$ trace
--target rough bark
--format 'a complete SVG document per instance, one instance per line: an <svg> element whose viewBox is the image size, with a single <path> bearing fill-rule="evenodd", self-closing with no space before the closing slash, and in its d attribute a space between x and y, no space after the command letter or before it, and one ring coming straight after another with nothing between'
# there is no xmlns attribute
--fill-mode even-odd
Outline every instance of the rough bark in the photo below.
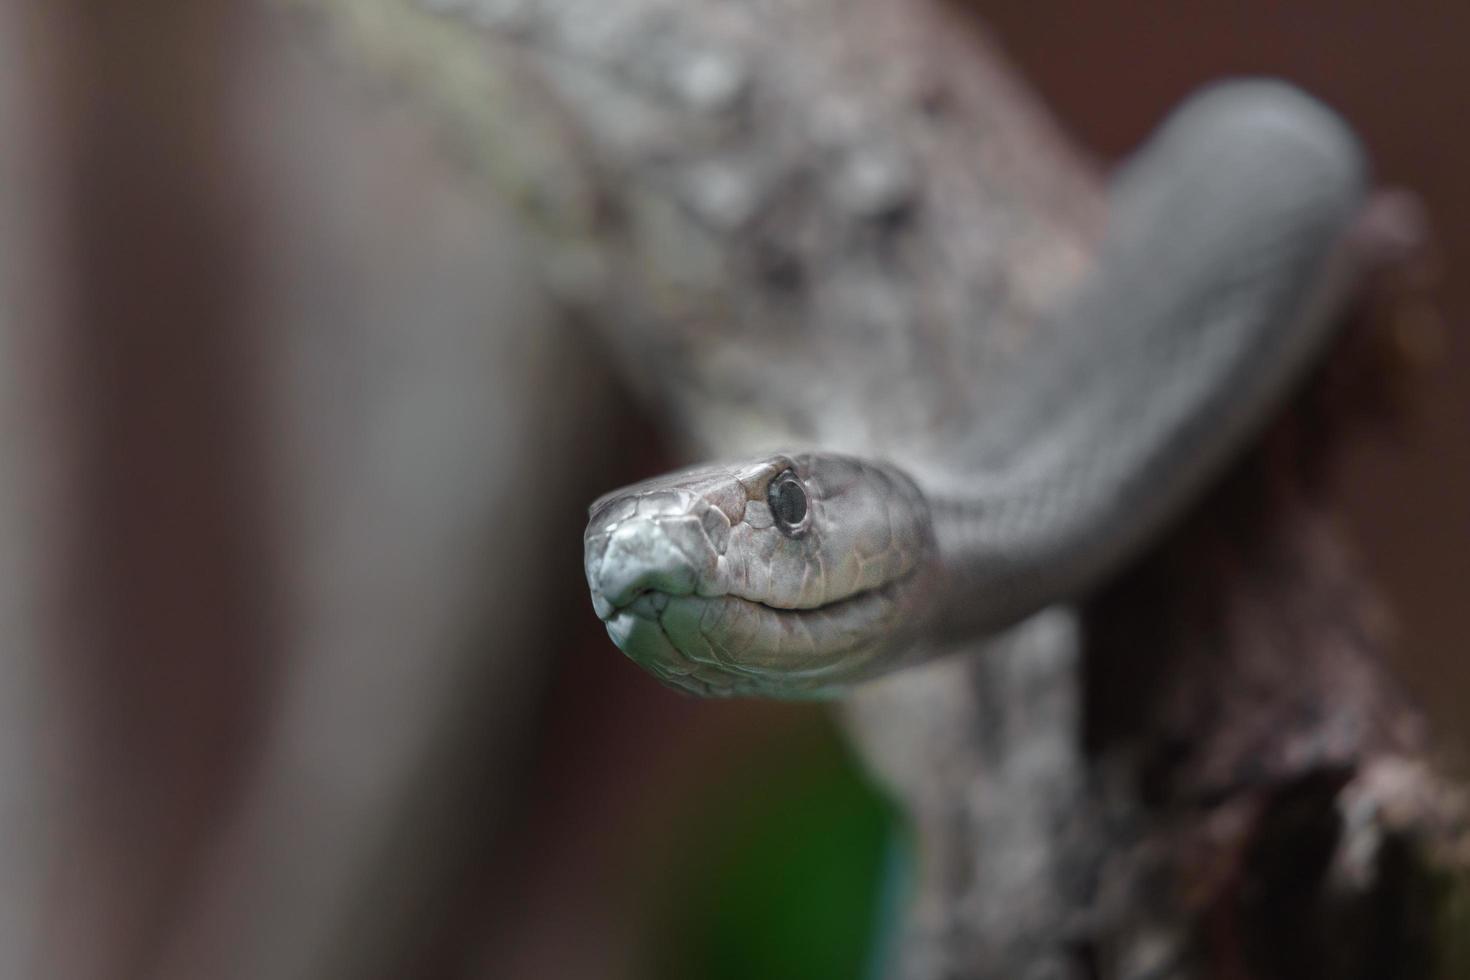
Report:
<svg viewBox="0 0 1470 980"><path fill-rule="evenodd" d="M447 142L540 233L549 287L598 327L608 353L693 454L726 453L795 437L883 455L920 439L936 445L984 408L986 382L1083 272L1100 205L1097 181L973 25L952 8L919 0L773 0L730 4L663 0L475 0L415 10L383 2L299 1L352 63L362 63L440 121ZM1225 485L1148 558L1074 615L1061 609L963 657L893 677L854 698L849 711L864 751L915 816L921 871L910 930L893 972L904 977L1467 977L1466 821L1458 788L1436 773L1418 713L1391 677L1392 627L1333 519L1318 463L1332 436L1320 420L1345 417L1366 386L1386 354L1339 360L1302 403Z"/></svg>

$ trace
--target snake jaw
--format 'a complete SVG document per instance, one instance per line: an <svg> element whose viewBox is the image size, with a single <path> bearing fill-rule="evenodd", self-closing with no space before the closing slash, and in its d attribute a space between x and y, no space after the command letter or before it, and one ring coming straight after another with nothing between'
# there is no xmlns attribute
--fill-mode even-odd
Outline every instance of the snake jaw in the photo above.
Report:
<svg viewBox="0 0 1470 980"><path fill-rule="evenodd" d="M646 592L605 618L605 626L611 639L629 658L654 674L666 685L703 697L726 697L756 692L754 688L744 681L746 671L732 663L722 661L715 663L685 654L686 644L676 644L670 634L670 626L681 634L704 618L698 608L692 609L684 603L706 601L693 597L678 598L664 593ZM671 606L677 607L671 621L665 617ZM707 651L712 649L708 643L701 643ZM706 600L718 604L720 598Z"/></svg>
<svg viewBox="0 0 1470 980"><path fill-rule="evenodd" d="M616 610L605 621L610 639L633 660L656 674L667 683L677 684L695 669L671 642L661 622L661 615L667 599L657 607L640 599L628 608Z"/></svg>

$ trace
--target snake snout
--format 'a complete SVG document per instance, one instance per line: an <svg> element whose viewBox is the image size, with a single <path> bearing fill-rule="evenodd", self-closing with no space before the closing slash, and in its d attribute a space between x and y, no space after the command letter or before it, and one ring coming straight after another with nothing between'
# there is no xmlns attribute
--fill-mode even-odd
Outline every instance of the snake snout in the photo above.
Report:
<svg viewBox="0 0 1470 980"><path fill-rule="evenodd" d="M684 596L693 594L714 574L718 559L698 517L690 515L661 515L653 518L620 521L605 529L590 529L586 541L586 571L594 607L603 620L636 603L644 595Z"/></svg>

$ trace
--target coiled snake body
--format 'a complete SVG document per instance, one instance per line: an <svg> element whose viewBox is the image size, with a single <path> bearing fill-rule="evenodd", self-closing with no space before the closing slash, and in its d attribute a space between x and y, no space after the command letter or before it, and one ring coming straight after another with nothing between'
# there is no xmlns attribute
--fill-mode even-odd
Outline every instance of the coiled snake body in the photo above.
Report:
<svg viewBox="0 0 1470 980"><path fill-rule="evenodd" d="M594 605L617 646L668 683L705 695L815 696L836 694L854 683L943 651L955 639L994 631L1095 586L1187 505L1254 432L1325 342L1352 263L1346 233L1361 205L1365 180L1361 151L1341 120L1316 102L1276 82L1220 85L1181 107L1115 180L1096 268L1060 320L1008 375L1004 397L945 473L944 460L915 474L891 462L814 450L694 467L609 494L593 504L585 538L586 571Z"/></svg>

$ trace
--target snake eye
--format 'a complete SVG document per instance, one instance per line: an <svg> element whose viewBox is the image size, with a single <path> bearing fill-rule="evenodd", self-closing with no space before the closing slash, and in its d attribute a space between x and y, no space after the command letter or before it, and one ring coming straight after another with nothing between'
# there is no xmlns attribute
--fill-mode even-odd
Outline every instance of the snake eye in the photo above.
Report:
<svg viewBox="0 0 1470 980"><path fill-rule="evenodd" d="M800 531L808 511L808 504L805 490L793 471L787 470L779 474L770 482L767 495L768 503L771 512L781 530L788 535L796 534Z"/></svg>

